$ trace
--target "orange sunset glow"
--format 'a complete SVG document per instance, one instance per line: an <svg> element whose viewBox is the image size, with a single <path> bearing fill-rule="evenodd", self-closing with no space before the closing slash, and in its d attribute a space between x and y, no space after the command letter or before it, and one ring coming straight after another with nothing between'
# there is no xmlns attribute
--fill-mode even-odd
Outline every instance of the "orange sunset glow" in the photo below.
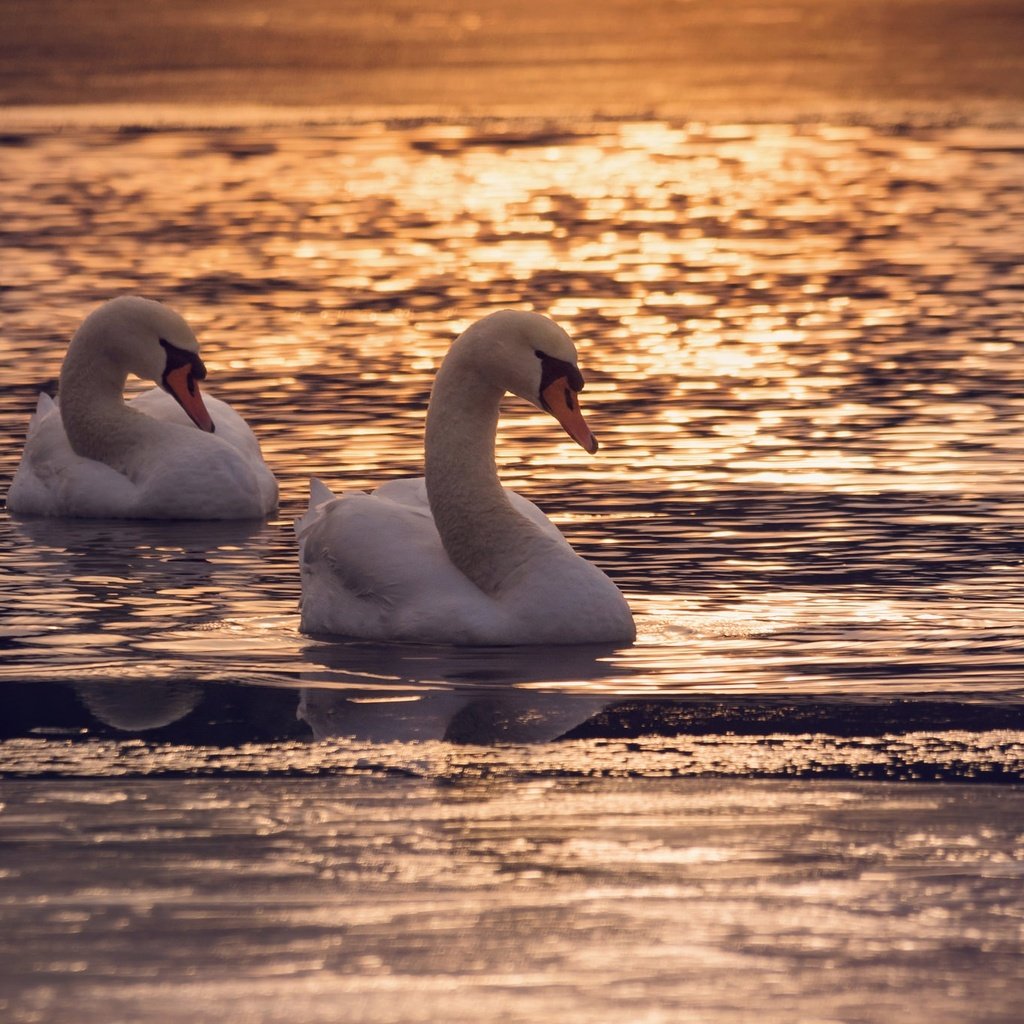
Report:
<svg viewBox="0 0 1024 1024"><path fill-rule="evenodd" d="M0 0L0 673L0 1023L34 1024L1009 1024L1020 1018L1024 858L1024 327L1024 5L1013 0L191 0Z"/></svg>

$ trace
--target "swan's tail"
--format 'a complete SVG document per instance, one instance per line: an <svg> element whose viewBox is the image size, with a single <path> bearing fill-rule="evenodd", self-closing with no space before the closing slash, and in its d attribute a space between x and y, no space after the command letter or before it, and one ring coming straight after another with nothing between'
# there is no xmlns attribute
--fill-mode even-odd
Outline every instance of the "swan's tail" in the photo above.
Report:
<svg viewBox="0 0 1024 1024"><path fill-rule="evenodd" d="M319 478L313 477L310 481L310 497L309 508L312 509L326 501L330 500L335 497L334 493Z"/></svg>
<svg viewBox="0 0 1024 1024"><path fill-rule="evenodd" d="M36 409L30 421L27 433L27 437L31 436L45 418L56 409L56 404L52 397L44 392L40 392L38 396Z"/></svg>
<svg viewBox="0 0 1024 1024"><path fill-rule="evenodd" d="M334 492L324 481L312 476L309 480L309 508L295 520L295 535L301 544L303 531L316 517L316 508L320 506L334 498Z"/></svg>
<svg viewBox="0 0 1024 1024"><path fill-rule="evenodd" d="M310 496L309 505L306 513L294 521L294 528L301 547L302 535L306 528L316 519L318 507L335 498L334 494L327 485L317 478L313 477L310 481Z"/></svg>

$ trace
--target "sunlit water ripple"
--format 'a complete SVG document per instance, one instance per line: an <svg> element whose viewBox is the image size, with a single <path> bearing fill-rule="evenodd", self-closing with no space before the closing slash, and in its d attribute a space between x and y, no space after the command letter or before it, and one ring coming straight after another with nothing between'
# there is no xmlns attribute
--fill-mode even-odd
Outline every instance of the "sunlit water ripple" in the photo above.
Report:
<svg viewBox="0 0 1024 1024"><path fill-rule="evenodd" d="M6 491L39 388L52 386L73 327L100 300L126 289L171 302L197 326L214 394L232 401L253 424L282 486L281 516L266 524L15 521L0 512L0 1015L18 1024L141 1021L564 1023L796 1021L1011 1024L1020 1018L1024 503L1019 486L1024 415L1021 327L1024 139L1006 132L600 123L588 126L481 123L147 131L70 128L0 137L0 430L0 491ZM291 521L303 508L311 474L348 489L419 472L422 421L432 376L454 334L499 305L531 306L554 315L577 339L588 383L583 402L603 448L590 460L545 417L510 401L499 444L504 479L539 503L628 593L641 633L631 648L458 649L331 642L298 632L299 579Z"/></svg>
<svg viewBox="0 0 1024 1024"><path fill-rule="evenodd" d="M899 134L858 127L604 123L584 127L486 123L216 130L69 130L4 136L0 169L3 347L0 351L0 489L7 490L37 392L56 378L67 340L82 315L104 298L126 290L171 302L196 326L210 372L209 389L248 417L282 486L281 516L268 524L155 524L0 520L3 681L100 687L141 680L168 685L242 683L316 691L380 698L483 690L573 696L582 719L611 701L632 697L1022 699L1024 510L1019 479L1024 436L1024 334L1021 330L1024 138L966 129ZM452 337L478 316L508 304L551 314L576 338L587 381L584 406L603 447L591 460L543 416L510 401L499 439L502 478L546 509L581 553L601 565L625 591L638 619L640 638L632 648L574 652L474 652L330 643L298 632L299 579L291 521L304 507L310 475L348 489L421 472L421 427L432 377ZM118 718L101 697L84 703L104 722ZM185 714L175 696L153 719Z"/></svg>

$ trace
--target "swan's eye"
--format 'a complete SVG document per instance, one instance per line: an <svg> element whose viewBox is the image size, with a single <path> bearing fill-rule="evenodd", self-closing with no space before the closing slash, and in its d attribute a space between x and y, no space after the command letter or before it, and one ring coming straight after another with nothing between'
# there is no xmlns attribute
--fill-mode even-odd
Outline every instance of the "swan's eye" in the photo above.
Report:
<svg viewBox="0 0 1024 1024"><path fill-rule="evenodd" d="M577 366L571 363L548 355L540 350L535 350L535 354L541 361L541 392L557 380L564 379L573 391L581 391L584 386L584 380Z"/></svg>
<svg viewBox="0 0 1024 1024"><path fill-rule="evenodd" d="M166 362L165 375L178 368L186 365L190 367L190 377L194 376L195 380L204 380L207 375L205 366L198 354L180 349L161 337L159 341L166 353ZM190 387L194 388L194 381L190 381Z"/></svg>

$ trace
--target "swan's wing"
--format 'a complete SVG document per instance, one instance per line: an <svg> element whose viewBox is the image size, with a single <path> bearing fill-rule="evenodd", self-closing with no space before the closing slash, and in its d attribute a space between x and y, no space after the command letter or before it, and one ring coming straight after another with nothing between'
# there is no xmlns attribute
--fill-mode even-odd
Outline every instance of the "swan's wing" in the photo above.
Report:
<svg viewBox="0 0 1024 1024"><path fill-rule="evenodd" d="M262 460L258 441L245 420L228 404L204 391L203 399L215 427L214 436L220 438L248 456ZM194 425L182 408L168 393L159 388L153 388L136 396L129 402L129 406L157 420L176 423L195 429Z"/></svg>
<svg viewBox="0 0 1024 1024"><path fill-rule="evenodd" d="M188 416L177 402L166 392L159 388L151 388L136 395L127 401L128 406L156 420L194 426ZM207 397L204 392L203 398L206 403Z"/></svg>
<svg viewBox="0 0 1024 1024"><path fill-rule="evenodd" d="M57 410L57 404L50 395L42 391L38 396L36 409L31 418L28 431L29 438L40 422L48 416L55 414Z"/></svg>
<svg viewBox="0 0 1024 1024"><path fill-rule="evenodd" d="M166 433L143 431L122 472L103 463L76 455L68 442L57 403L43 395L29 429L22 461L8 495L8 506L15 514L96 518L213 519L260 518L275 509L277 498L277 483L260 455L258 445L242 419L222 403L211 400L226 427L225 436L198 431L173 399L159 389L151 389L128 403L149 418L168 424Z"/></svg>
<svg viewBox="0 0 1024 1024"><path fill-rule="evenodd" d="M431 516L424 478L412 478L389 481L372 492L376 495L420 511L425 515ZM515 510L544 530L548 534L563 540L561 532L535 504L511 489L505 488L505 493Z"/></svg>
<svg viewBox="0 0 1024 1024"><path fill-rule="evenodd" d="M398 479L386 482L375 489L372 493L376 496L407 507L412 510L416 510L432 518L424 478L420 477Z"/></svg>
<svg viewBox="0 0 1024 1024"><path fill-rule="evenodd" d="M310 480L310 497L307 511L294 521L294 528L298 542L301 556L305 533L308 529L314 525L323 514L319 507L339 497L322 481L313 476Z"/></svg>
<svg viewBox="0 0 1024 1024"><path fill-rule="evenodd" d="M175 400L160 388L153 388L137 396L127 404L155 420L179 425L186 430L176 433L176 451L169 457L178 468L175 478L187 480L189 506L199 515L212 518L257 517L269 514L277 506L278 488L276 480L264 461L258 442L245 420L226 403L204 393L204 401L216 428L212 436L198 430ZM139 475L145 477L152 500L150 504L156 513L163 503L169 507L183 503L165 490L160 478L166 479L170 464L165 454L150 466L139 464Z"/></svg>
<svg viewBox="0 0 1024 1024"><path fill-rule="evenodd" d="M473 635L504 616L502 610L449 562L429 511L381 494L381 489L371 495L360 492L345 493L314 505L296 524L302 575L302 629L307 632L392 640L431 641L442 635L458 642L458 632ZM398 489L402 497L411 498L416 489ZM325 489L314 491L314 498L323 497Z"/></svg>
<svg viewBox="0 0 1024 1024"><path fill-rule="evenodd" d="M318 503L296 524L303 569L327 570L341 591L382 607L393 607L404 600L408 600L433 576L455 572L444 551L432 519L418 510L381 496L377 493L348 492Z"/></svg>
<svg viewBox="0 0 1024 1024"><path fill-rule="evenodd" d="M531 501L509 488L505 488L505 492L514 508L522 515L536 524L546 533L566 543L560 530L547 516L544 512Z"/></svg>
<svg viewBox="0 0 1024 1024"><path fill-rule="evenodd" d="M107 517L126 514L121 510L133 508L138 499L138 489L127 477L102 463L80 457L70 448L57 404L46 394L41 394L29 427L22 458L7 496L9 510L20 515Z"/></svg>

